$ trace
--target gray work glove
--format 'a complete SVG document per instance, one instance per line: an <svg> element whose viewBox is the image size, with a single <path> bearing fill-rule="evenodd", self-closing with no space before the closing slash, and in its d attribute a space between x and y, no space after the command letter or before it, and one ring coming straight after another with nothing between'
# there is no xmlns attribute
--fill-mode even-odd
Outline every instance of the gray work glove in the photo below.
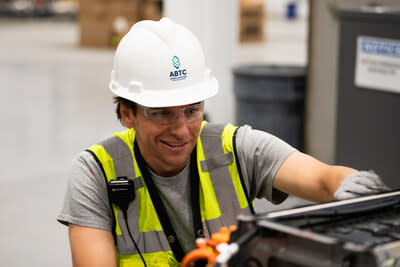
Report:
<svg viewBox="0 0 400 267"><path fill-rule="evenodd" d="M388 186L386 186L378 175L373 171L361 171L349 175L342 181L339 187L334 194L334 200L341 200L345 199L358 197L373 194L375 194L391 190Z"/></svg>

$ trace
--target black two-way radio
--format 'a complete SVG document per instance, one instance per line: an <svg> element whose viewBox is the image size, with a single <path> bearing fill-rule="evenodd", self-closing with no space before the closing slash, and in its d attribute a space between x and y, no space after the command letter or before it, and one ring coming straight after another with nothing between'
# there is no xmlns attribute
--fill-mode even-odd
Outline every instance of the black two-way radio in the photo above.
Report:
<svg viewBox="0 0 400 267"><path fill-rule="evenodd" d="M109 181L108 185L108 189L109 197L111 202L117 204L123 211L127 209L130 202L134 200L136 196L135 187L133 181L124 176L125 177L118 177L117 179Z"/></svg>
<svg viewBox="0 0 400 267"><path fill-rule="evenodd" d="M124 176L122 177L117 177L117 179L109 181L107 185L108 192L110 201L115 204L119 206L123 213L124 218L126 223L126 227L129 235L135 246L145 266L147 266L145 261L140 250L131 233L128 222L127 210L130 202L134 200L136 196L135 187L133 181Z"/></svg>

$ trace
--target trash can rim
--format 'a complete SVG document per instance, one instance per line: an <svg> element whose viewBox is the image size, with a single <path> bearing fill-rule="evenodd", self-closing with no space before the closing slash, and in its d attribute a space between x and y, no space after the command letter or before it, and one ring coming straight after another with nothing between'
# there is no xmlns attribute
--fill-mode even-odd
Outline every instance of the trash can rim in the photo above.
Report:
<svg viewBox="0 0 400 267"><path fill-rule="evenodd" d="M297 66L273 65L261 65L254 64L250 65L242 65L236 66L233 70L234 75L244 76L259 77L278 77L276 78L283 77L304 77L306 72L305 67Z"/></svg>

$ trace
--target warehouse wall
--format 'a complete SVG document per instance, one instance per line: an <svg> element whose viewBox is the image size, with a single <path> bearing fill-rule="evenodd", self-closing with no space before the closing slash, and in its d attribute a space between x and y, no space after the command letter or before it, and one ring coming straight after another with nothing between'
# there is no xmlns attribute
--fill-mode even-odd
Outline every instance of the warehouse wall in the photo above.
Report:
<svg viewBox="0 0 400 267"><path fill-rule="evenodd" d="M189 28L199 38L205 52L207 64L218 79L220 84L220 90L217 96L206 102L206 112L209 116L209 120L224 123L232 122L234 119L234 99L232 85L231 69L235 60L234 55L237 48L237 29L238 11L239 5L238 0L221 0L217 1L211 0L188 0L184 1L176 0L164 0L164 15L173 19L178 23L182 24ZM225 112L220 112L220 103L224 103Z"/></svg>

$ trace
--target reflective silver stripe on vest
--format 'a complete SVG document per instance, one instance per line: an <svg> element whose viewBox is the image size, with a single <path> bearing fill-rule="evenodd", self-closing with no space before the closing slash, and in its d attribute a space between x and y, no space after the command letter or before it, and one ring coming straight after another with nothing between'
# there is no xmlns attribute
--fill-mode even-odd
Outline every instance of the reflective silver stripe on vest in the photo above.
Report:
<svg viewBox="0 0 400 267"><path fill-rule="evenodd" d="M137 198L129 204L128 211L129 228L132 235L142 254L143 253L148 253L162 251L170 251L171 249L163 231L158 231L140 232L139 230L138 201ZM133 157L130 149L121 138L114 136L100 143L104 148L113 160L116 178L125 176L134 181L136 190L143 187L142 180L138 177L136 177L133 161ZM118 221L122 234L123 235L116 235L117 247L119 254L123 255L136 254L138 253L130 237L126 227L126 223L121 210L118 206Z"/></svg>
<svg viewBox="0 0 400 267"><path fill-rule="evenodd" d="M231 152L225 154L223 148L221 136L226 125L208 123L204 126L200 137L203 148L206 163L201 163L201 166L206 165L210 162L212 162L212 168L208 167L209 173L219 206L222 213L222 221L225 226L236 225L237 221L237 216L240 214L250 214L249 208L241 209L229 169L228 165L233 162L233 153ZM219 224L218 220L212 220L205 223L212 232L218 231L219 229L213 228ZM216 166L217 162L221 165Z"/></svg>
<svg viewBox="0 0 400 267"><path fill-rule="evenodd" d="M218 155L212 158L205 160L202 161L201 164L202 171L204 172L217 168L221 166L228 165L233 162L233 154L231 153L228 153L224 154Z"/></svg>
<svg viewBox="0 0 400 267"><path fill-rule="evenodd" d="M100 143L111 157L113 159L115 174L116 178L125 176L132 181L135 177L136 178L131 150L129 148L122 139L116 136L114 136Z"/></svg>

